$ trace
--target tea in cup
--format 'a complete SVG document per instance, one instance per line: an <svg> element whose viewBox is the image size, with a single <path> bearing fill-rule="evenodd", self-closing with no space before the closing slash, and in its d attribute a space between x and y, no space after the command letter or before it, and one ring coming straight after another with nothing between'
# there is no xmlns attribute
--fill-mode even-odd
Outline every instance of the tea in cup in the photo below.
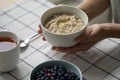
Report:
<svg viewBox="0 0 120 80"><path fill-rule="evenodd" d="M17 66L17 63L19 59L20 53L20 48L19 43L20 45L20 40L17 35L11 32L7 31L1 31L0 34L0 71L3 72L7 72L13 69Z"/></svg>

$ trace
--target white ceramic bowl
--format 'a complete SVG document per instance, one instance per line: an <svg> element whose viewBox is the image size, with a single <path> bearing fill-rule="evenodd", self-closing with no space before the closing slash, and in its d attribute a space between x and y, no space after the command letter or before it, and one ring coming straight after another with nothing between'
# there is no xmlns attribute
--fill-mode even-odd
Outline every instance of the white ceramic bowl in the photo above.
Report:
<svg viewBox="0 0 120 80"><path fill-rule="evenodd" d="M41 25L44 37L45 37L48 42L55 46L60 47L70 47L76 45L76 42L74 41L76 37L82 34L85 29L87 24L88 24L88 17L86 13L82 10L75 7L69 6L57 6L49 9L44 13L43 14L41 18ZM80 31L74 33L68 34L56 34L49 31L44 27L46 23L53 15L58 14L60 13L75 15L76 15L80 17L84 22L85 25L84 25Z"/></svg>
<svg viewBox="0 0 120 80"><path fill-rule="evenodd" d="M35 80L33 78L35 77L36 73L40 71L40 70L44 68L48 68L52 66L59 65L60 65L65 69L68 71L74 72L80 79L78 80L82 80L82 75L81 71L77 66L70 62L63 60L52 60L50 61L46 61L42 63L35 67L31 73L30 78L30 80Z"/></svg>

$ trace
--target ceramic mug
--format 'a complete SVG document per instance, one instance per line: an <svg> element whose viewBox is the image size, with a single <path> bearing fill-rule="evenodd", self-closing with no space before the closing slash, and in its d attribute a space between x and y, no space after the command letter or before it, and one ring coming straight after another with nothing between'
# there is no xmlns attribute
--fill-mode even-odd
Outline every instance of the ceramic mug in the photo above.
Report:
<svg viewBox="0 0 120 80"><path fill-rule="evenodd" d="M15 68L16 67L19 60L20 54L20 48L19 43L20 45L20 40L16 34L8 31L0 31L0 71L3 72L7 72ZM11 45L13 43L8 44L8 43L10 40L9 39L12 39L14 42L13 41L14 45L15 46ZM6 44L1 43L3 42L5 43ZM7 41L8 42L5 42L3 41ZM6 40L8 39L8 41Z"/></svg>

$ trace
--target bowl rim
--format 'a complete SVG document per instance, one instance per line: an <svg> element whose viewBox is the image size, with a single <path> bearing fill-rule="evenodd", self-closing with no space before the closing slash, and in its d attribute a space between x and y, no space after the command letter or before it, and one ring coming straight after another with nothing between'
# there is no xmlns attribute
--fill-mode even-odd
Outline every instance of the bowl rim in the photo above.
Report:
<svg viewBox="0 0 120 80"><path fill-rule="evenodd" d="M74 64L71 62L64 60L47 60L49 61L45 61L39 64L34 68L33 69L30 75L30 80L32 80L32 76L34 75L33 71L34 73L36 69L37 70L40 65L45 64L51 62L55 62L53 61L58 62L63 62L71 65L78 70L78 71L80 75L80 80L82 80L82 73L80 69Z"/></svg>
<svg viewBox="0 0 120 80"><path fill-rule="evenodd" d="M10 31L0 31L0 34L5 34L6 35L6 34L11 34L12 36L16 37L16 39L14 39L12 38L15 41L16 45L10 49L4 51L0 51L0 55L4 53L4 54L8 54L6 52L8 52L13 50L16 49L17 47L19 47L20 44L20 38L16 34ZM7 36L8 38L11 38L11 37ZM6 37L6 36L2 36L2 37ZM1 37L1 36L0 36Z"/></svg>
<svg viewBox="0 0 120 80"><path fill-rule="evenodd" d="M40 19L40 23L42 28L49 33L56 35L67 35L76 34L80 32L86 28L88 24L89 18L88 20L88 15L85 13L86 12L81 9L73 6L63 5L59 5L61 6L57 6L50 8L43 13L41 18ZM43 26L42 22L43 16L51 10L56 8L60 8L58 7L65 7L75 9L79 11L80 13L81 11L83 15L84 14L87 19L86 21L87 25L86 23L80 30L75 32L69 33L65 34L67 33L63 34L61 34L53 33L49 31Z"/></svg>

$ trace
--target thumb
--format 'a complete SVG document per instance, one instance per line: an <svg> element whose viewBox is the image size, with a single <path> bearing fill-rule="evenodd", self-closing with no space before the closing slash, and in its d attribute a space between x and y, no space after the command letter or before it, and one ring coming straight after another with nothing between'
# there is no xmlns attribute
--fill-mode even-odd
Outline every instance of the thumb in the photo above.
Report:
<svg viewBox="0 0 120 80"><path fill-rule="evenodd" d="M80 36L79 36L75 39L76 43L85 43L90 42L91 34L92 31L90 30L85 29L87 30Z"/></svg>
<svg viewBox="0 0 120 80"><path fill-rule="evenodd" d="M42 33L42 29L40 24L39 23L38 29L38 33Z"/></svg>
<svg viewBox="0 0 120 80"><path fill-rule="evenodd" d="M87 39L88 39L86 35L82 35L82 36L76 38L75 41L77 43L85 43Z"/></svg>

